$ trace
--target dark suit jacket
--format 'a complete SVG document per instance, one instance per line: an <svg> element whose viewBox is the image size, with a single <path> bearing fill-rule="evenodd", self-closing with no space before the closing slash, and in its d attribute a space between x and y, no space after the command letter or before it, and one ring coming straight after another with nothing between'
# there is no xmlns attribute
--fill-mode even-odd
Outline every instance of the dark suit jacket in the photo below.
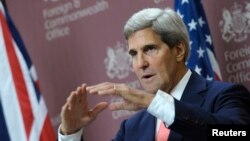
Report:
<svg viewBox="0 0 250 141"><path fill-rule="evenodd" d="M241 85L221 82L213 81L208 81L200 76L193 71L192 74L180 100L181 101L175 100L175 116L174 123L169 127L171 130L169 140L176 141L182 140L183 141L203 141L207 139L207 125L214 124L250 124L250 95L247 89ZM113 141L154 141L155 139L156 118L150 114L146 110L142 110L127 120L122 123L120 129L117 134Z"/></svg>

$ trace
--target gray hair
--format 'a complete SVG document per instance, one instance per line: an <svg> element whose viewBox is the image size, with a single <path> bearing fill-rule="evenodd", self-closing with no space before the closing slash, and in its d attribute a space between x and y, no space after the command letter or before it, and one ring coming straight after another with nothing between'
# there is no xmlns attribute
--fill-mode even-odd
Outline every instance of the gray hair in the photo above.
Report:
<svg viewBox="0 0 250 141"><path fill-rule="evenodd" d="M172 48L180 44L180 43L184 43L184 44L186 48L185 61L187 60L189 53L189 38L187 30L185 24L184 24L182 19L176 12L169 8L167 8L164 10L157 8L146 8L134 14L127 22L124 27L124 34L127 41L130 36L130 35L139 30L150 27L161 37L162 41L166 43L170 48Z"/></svg>

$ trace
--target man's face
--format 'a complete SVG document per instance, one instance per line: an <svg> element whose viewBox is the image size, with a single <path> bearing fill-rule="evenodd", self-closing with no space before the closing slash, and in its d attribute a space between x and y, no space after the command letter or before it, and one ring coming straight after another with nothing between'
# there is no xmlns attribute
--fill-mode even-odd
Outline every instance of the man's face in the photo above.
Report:
<svg viewBox="0 0 250 141"><path fill-rule="evenodd" d="M132 64L134 71L143 87L147 92L152 93L156 93L157 90L160 89L166 92L170 92L171 89L175 86L178 81L177 72L178 59L176 59L177 53L177 49L174 48L170 49L167 44L162 41L159 35L154 32L151 28L145 28L134 33L128 38L129 53L132 57Z"/></svg>

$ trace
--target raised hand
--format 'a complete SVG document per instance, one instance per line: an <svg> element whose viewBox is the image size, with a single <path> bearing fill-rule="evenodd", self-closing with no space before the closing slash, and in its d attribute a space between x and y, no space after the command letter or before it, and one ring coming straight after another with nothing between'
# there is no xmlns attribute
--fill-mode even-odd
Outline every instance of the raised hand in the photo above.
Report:
<svg viewBox="0 0 250 141"><path fill-rule="evenodd" d="M98 103L93 109L89 109L88 104L87 97L86 84L82 84L84 85L78 87L75 91L72 91L66 102L62 108L61 112L61 116L62 122L60 127L60 131L64 134L71 134L77 132L77 131L91 123L97 116L100 112L104 110L108 105L108 103L104 102Z"/></svg>
<svg viewBox="0 0 250 141"><path fill-rule="evenodd" d="M125 100L122 102L118 103L114 103L109 106L111 110L139 110L148 107L155 95L147 93L145 91L134 89L124 84L117 84L108 82L104 82L99 84L87 87L87 91L92 94L95 94L103 96L119 96L123 98Z"/></svg>

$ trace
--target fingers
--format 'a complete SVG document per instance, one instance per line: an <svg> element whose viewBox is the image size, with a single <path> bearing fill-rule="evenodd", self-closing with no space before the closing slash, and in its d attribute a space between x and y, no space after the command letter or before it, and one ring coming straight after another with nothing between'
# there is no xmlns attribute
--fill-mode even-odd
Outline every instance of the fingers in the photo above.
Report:
<svg viewBox="0 0 250 141"><path fill-rule="evenodd" d="M62 116L66 115L64 114L66 113L70 110L69 105L70 104L66 103L62 106L61 115Z"/></svg>
<svg viewBox="0 0 250 141"><path fill-rule="evenodd" d="M73 131L77 131L75 130L86 126L90 123L96 118L99 113L108 107L108 103L106 102L102 102L96 105L93 109L89 109L88 106L87 95L86 84L84 84L76 88L76 90L72 91L68 97L66 102L63 106L61 111L62 125L62 131L66 133Z"/></svg>
<svg viewBox="0 0 250 141"><path fill-rule="evenodd" d="M145 93L144 91L138 90L131 88L124 84L118 84L108 82L102 83L96 85L88 86L88 87L84 84L76 89L76 90L72 92L67 101L67 105L64 106L69 109L71 109L75 104L75 107L82 107L86 113L83 114L91 114L91 118L96 116L108 106L109 105L105 102L97 104L94 108L89 110L88 107L87 96L87 92L91 94L96 94L104 96L115 95L122 97L125 101L121 103L113 103L108 107L112 110L136 110L140 109L145 108L148 106L151 101Z"/></svg>
<svg viewBox="0 0 250 141"><path fill-rule="evenodd" d="M77 88L76 93L77 102L82 103L80 102L87 101L87 97L86 84L82 84L81 86Z"/></svg>
<svg viewBox="0 0 250 141"><path fill-rule="evenodd" d="M119 102L115 103L114 103L109 106L109 109L113 111L119 110L123 110L123 106L124 108L123 103Z"/></svg>
<svg viewBox="0 0 250 141"><path fill-rule="evenodd" d="M73 93L72 91L70 95L67 99L67 102L66 102L68 110L71 110L76 100L76 93L74 90Z"/></svg>
<svg viewBox="0 0 250 141"><path fill-rule="evenodd" d="M96 94L104 96L113 95L119 96L123 98L124 102L120 103L114 103L110 105L110 109L113 110L136 110L140 109L145 106L141 106L143 102L144 96L143 91L138 91L140 90L133 89L124 84L118 84L106 82L104 83L103 83L87 87L86 89L89 93Z"/></svg>
<svg viewBox="0 0 250 141"><path fill-rule="evenodd" d="M106 102L100 102L102 103L98 103L94 108L90 110L90 117L92 117L92 119L95 119L100 112L101 112L108 107L108 103Z"/></svg>
<svg viewBox="0 0 250 141"><path fill-rule="evenodd" d="M106 82L105 83L101 83L96 85L90 86L86 88L87 91L92 94L105 95L118 95L120 90L120 86L121 85L112 83Z"/></svg>
<svg viewBox="0 0 250 141"><path fill-rule="evenodd" d="M98 114L108 107L108 103L106 102L100 102L102 103L98 103L92 110L92 115L97 115Z"/></svg>
<svg viewBox="0 0 250 141"><path fill-rule="evenodd" d="M131 103L127 104L129 103L123 102L118 102L116 103L112 103L109 107L109 109L113 111L122 110L133 110L134 111L140 109L138 107Z"/></svg>
<svg viewBox="0 0 250 141"><path fill-rule="evenodd" d="M82 84L82 86L76 87L78 88L74 91L72 91L67 99L66 105L68 106L66 106L70 111L74 105L78 104L87 99L86 90L86 84Z"/></svg>

